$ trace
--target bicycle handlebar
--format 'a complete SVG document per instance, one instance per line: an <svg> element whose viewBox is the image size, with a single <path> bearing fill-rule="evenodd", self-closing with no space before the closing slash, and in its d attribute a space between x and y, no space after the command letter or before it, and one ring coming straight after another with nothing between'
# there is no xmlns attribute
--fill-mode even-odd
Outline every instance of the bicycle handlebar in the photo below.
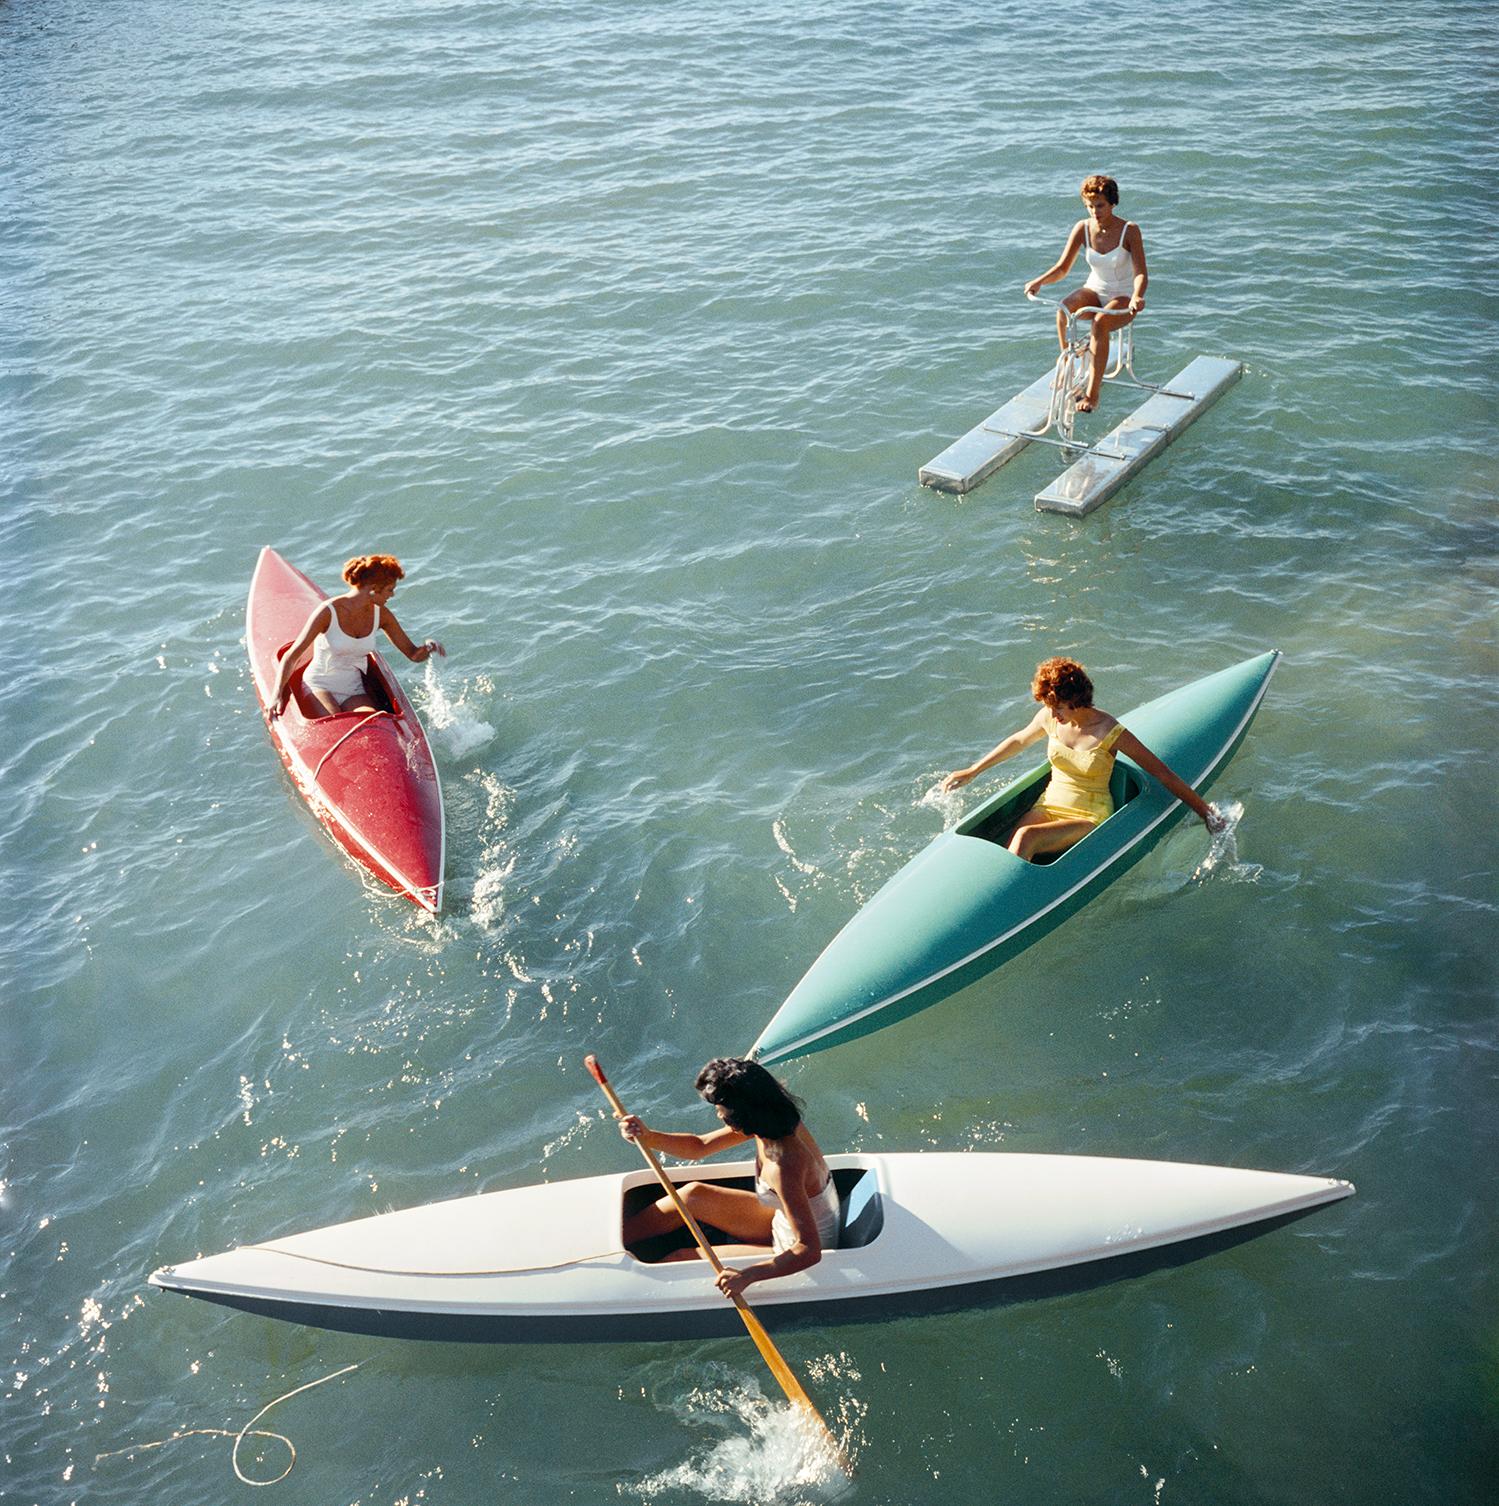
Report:
<svg viewBox="0 0 1499 1506"><path fill-rule="evenodd" d="M1114 309L1098 306L1088 306L1075 310L1067 309L1059 299L1054 306L1059 309L1071 320L1090 318L1105 314L1116 314L1128 312L1128 309ZM1035 302L1048 302L1035 293L1026 293L1027 300ZM1143 307L1136 311L1135 317L1144 312Z"/></svg>

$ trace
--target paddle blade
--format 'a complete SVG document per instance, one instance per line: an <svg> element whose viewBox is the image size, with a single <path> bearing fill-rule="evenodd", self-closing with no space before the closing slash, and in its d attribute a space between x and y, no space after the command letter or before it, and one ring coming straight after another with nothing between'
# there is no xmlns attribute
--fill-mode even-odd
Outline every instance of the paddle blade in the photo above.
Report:
<svg viewBox="0 0 1499 1506"><path fill-rule="evenodd" d="M789 1401L801 1411L845 1474L851 1477L854 1473L852 1465L826 1421L776 1347L763 1326L741 1298L736 1298L735 1303L748 1333Z"/></svg>
<svg viewBox="0 0 1499 1506"><path fill-rule="evenodd" d="M601 1087L607 1086L607 1079L595 1055L589 1053L584 1060L584 1064L589 1073Z"/></svg>

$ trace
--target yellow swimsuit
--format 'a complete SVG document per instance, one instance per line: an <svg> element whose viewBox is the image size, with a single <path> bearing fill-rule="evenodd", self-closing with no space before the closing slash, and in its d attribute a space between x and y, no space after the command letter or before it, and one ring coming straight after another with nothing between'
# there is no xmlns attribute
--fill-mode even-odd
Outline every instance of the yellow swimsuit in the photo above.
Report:
<svg viewBox="0 0 1499 1506"><path fill-rule="evenodd" d="M1054 719L1048 731L1047 756L1052 768L1050 779L1033 809L1055 820L1085 820L1096 826L1113 814L1113 802L1109 787L1115 761L1114 744L1125 729L1119 722L1092 748L1080 751L1068 747L1056 737Z"/></svg>

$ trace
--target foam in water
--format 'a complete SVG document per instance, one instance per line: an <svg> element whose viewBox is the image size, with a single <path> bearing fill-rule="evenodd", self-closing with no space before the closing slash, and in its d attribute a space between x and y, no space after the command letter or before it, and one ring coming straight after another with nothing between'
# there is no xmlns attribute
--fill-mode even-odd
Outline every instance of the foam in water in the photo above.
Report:
<svg viewBox="0 0 1499 1506"><path fill-rule="evenodd" d="M670 1492L691 1492L706 1501L740 1503L744 1506L822 1506L846 1496L850 1479L816 1427L792 1403L767 1398L755 1383L715 1365L714 1382L694 1388L671 1407L690 1426L712 1428L726 1434L680 1463L636 1483L620 1486L621 1492L650 1502ZM838 1421L849 1408L839 1406Z"/></svg>
<svg viewBox="0 0 1499 1506"><path fill-rule="evenodd" d="M777 845L798 875L815 885L822 877L821 870L814 864L799 859L791 844L784 817L778 817L772 824L772 834ZM774 881L793 914L798 906L798 897L777 874Z"/></svg>
<svg viewBox="0 0 1499 1506"><path fill-rule="evenodd" d="M517 856L510 846L507 835L509 821L515 795L496 775L482 769L467 777L485 801L483 815L475 827L481 842L471 901L471 918L483 929L492 931L501 921L505 912L506 885L516 866Z"/></svg>
<svg viewBox="0 0 1499 1506"><path fill-rule="evenodd" d="M469 703L470 692L484 696L492 690L492 683L487 676L478 676L473 682L461 681L457 690L450 690L446 675L439 671L435 659L428 659L425 663L422 683L425 720L445 752L452 758L463 758L487 744L495 734L494 726L476 714Z"/></svg>

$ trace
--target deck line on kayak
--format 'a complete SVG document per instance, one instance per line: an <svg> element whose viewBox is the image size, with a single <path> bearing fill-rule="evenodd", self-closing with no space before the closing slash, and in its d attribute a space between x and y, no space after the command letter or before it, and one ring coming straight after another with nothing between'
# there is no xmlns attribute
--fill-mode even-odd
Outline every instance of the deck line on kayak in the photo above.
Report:
<svg viewBox="0 0 1499 1506"><path fill-rule="evenodd" d="M1117 850L1065 892L1018 924L964 957L900 991L806 1034L786 1046L764 1054L752 1053L762 1060L774 1062L795 1054L829 1034L840 1031L961 969L1036 923L1125 856L1184 803L1173 798L1157 818L1128 843ZM1278 654L1264 677L1256 694L1232 733L1225 739L1217 753L1190 783L1195 790L1212 775L1228 756L1257 712L1279 659Z"/></svg>
<svg viewBox="0 0 1499 1506"><path fill-rule="evenodd" d="M416 1277L434 1280L528 1274L562 1269L621 1256L635 1256L623 1245L551 1262L521 1266L443 1270L371 1265L339 1260L288 1249L269 1243L260 1243L243 1248L327 1267L377 1276Z"/></svg>

